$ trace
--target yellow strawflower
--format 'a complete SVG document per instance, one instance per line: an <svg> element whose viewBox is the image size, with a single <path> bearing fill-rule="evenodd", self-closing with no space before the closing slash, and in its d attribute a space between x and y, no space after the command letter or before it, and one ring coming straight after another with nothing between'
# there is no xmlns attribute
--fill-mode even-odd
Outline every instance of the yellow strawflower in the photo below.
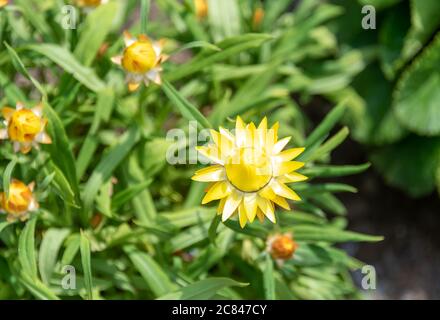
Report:
<svg viewBox="0 0 440 320"><path fill-rule="evenodd" d="M194 0L194 3L196 15L198 19L202 19L206 17L208 14L208 5L207 0Z"/></svg>
<svg viewBox="0 0 440 320"><path fill-rule="evenodd" d="M43 109L42 105L40 104L31 109L25 109L22 103L17 102L16 109L8 107L3 107L1 111L3 116L5 119L4 123L6 128L0 130L0 140L8 139L13 143L14 151L16 152L20 151L23 153L27 153L34 147L38 147L38 143L49 144L52 142L50 137L44 131L47 123L47 119L43 117L42 113Z"/></svg>
<svg viewBox="0 0 440 320"><path fill-rule="evenodd" d="M139 35L137 39L133 38L128 32L124 32L124 38L126 47L122 55L113 57L112 60L115 64L121 65L126 72L129 91L135 91L143 81L147 87L151 81L160 85L161 83L161 78L160 74L162 70L161 63L167 59L166 55L162 54L163 41L155 42L151 40L145 35Z"/></svg>
<svg viewBox="0 0 440 320"><path fill-rule="evenodd" d="M7 214L7 220L11 222L18 220L24 221L29 217L29 213L38 209L38 204L33 195L34 183L27 185L20 181L15 179L10 182L8 196L7 196L5 192L0 192L0 212Z"/></svg>
<svg viewBox="0 0 440 320"><path fill-rule="evenodd" d="M0 0L0 8L6 6L9 2L9 0Z"/></svg>
<svg viewBox="0 0 440 320"><path fill-rule="evenodd" d="M242 228L249 222L253 222L256 216L263 222L265 216L275 224L276 220L274 203L285 209L291 209L286 199L299 201L300 197L285 184L306 180L305 176L294 171L304 166L304 162L291 161L303 152L305 148L294 148L282 151L291 138L289 137L278 140L278 123L268 130L266 117L263 119L257 128L254 123L245 124L240 117L237 116L235 134L221 127L219 131L211 130L212 141L209 145L196 148L199 153L211 160L214 164L206 168L197 171L191 179L203 182L211 182L202 201L202 205L215 200L220 200L218 211L224 221L230 218L234 213L238 213L240 224Z"/></svg>

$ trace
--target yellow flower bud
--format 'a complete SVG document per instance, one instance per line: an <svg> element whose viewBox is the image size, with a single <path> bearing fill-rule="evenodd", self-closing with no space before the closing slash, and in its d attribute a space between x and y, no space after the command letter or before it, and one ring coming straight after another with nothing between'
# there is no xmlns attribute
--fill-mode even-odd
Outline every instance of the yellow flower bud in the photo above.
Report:
<svg viewBox="0 0 440 320"><path fill-rule="evenodd" d="M154 68L157 62L157 57L151 41L146 38L140 41L136 41L125 49L122 59L122 65L124 69L132 73L141 74L145 73L149 71Z"/></svg>
<svg viewBox="0 0 440 320"><path fill-rule="evenodd" d="M201 19L205 18L208 14L208 7L207 0L194 0L195 9L197 18Z"/></svg>
<svg viewBox="0 0 440 320"><path fill-rule="evenodd" d="M99 6L102 2L102 0L78 0L77 2L79 6L95 6L93 7Z"/></svg>
<svg viewBox="0 0 440 320"><path fill-rule="evenodd" d="M292 258L295 252L298 247L297 243L293 240L291 234L287 234L283 235L276 235L272 237L268 240L268 250L272 257L277 260L287 260Z"/></svg>
<svg viewBox="0 0 440 320"><path fill-rule="evenodd" d="M43 124L42 120L38 117L35 113L28 109L23 109L14 112L9 122L8 127L8 132L10 140L14 141L23 142L29 142L33 141L36 135L42 130Z"/></svg>
<svg viewBox="0 0 440 320"><path fill-rule="evenodd" d="M12 180L9 186L9 193L7 196L5 192L0 193L0 206L1 210L7 213L9 221L14 221L18 219L25 220L27 217L28 212L33 211L38 208L38 205L34 198L32 191L33 187L33 183L29 185L27 185L22 182L18 180Z"/></svg>

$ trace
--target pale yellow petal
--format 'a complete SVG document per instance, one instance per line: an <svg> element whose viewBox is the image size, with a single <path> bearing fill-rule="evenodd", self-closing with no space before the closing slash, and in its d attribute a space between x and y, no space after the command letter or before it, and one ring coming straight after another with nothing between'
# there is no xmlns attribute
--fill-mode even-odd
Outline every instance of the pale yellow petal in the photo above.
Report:
<svg viewBox="0 0 440 320"><path fill-rule="evenodd" d="M281 152L291 139L291 137L286 137L282 139L278 141L277 141L272 150L272 154L277 154Z"/></svg>
<svg viewBox="0 0 440 320"><path fill-rule="evenodd" d="M276 222L275 214L274 211L274 207L271 201L259 196L257 198L257 205L268 219L274 223Z"/></svg>
<svg viewBox="0 0 440 320"><path fill-rule="evenodd" d="M304 163L302 162L294 161L290 161L288 162L284 162L276 164L273 168L273 175L276 177L281 176L294 171L303 167Z"/></svg>
<svg viewBox="0 0 440 320"><path fill-rule="evenodd" d="M247 222L247 217L244 206L243 202L239 205L238 209L239 219L239 221L241 228L244 228Z"/></svg>
<svg viewBox="0 0 440 320"><path fill-rule="evenodd" d="M296 172L292 172L292 173L285 174L285 175L278 178L278 182L279 181L283 183L288 183L299 182L304 181L308 179L308 177Z"/></svg>
<svg viewBox="0 0 440 320"><path fill-rule="evenodd" d="M231 193L231 189L228 184L227 182L222 181L218 182L217 182L210 188L205 196L202 201L202 204L205 204L211 202L211 201L220 199L226 197Z"/></svg>
<svg viewBox="0 0 440 320"><path fill-rule="evenodd" d="M236 190L232 190L232 191L227 198L223 211L222 217L222 221L226 221L237 209L241 202L243 197L241 193L237 192Z"/></svg>
<svg viewBox="0 0 440 320"><path fill-rule="evenodd" d="M260 222L263 223L264 221L264 214L258 207L256 214Z"/></svg>
<svg viewBox="0 0 440 320"><path fill-rule="evenodd" d="M116 64L119 65L121 65L122 61L122 55L117 55L119 56L115 56L111 58L111 61Z"/></svg>
<svg viewBox="0 0 440 320"><path fill-rule="evenodd" d="M296 192L295 192L284 184L274 179L273 179L270 185L272 189L277 195L293 200L297 201L301 200L301 199Z"/></svg>
<svg viewBox="0 0 440 320"><path fill-rule="evenodd" d="M12 116L15 111L16 113L16 110L12 108L8 107L3 107L2 110L2 114L3 118L5 118L8 122Z"/></svg>
<svg viewBox="0 0 440 320"><path fill-rule="evenodd" d="M290 206L288 202L287 202L285 198L278 196L277 196L271 200L273 201L273 202L283 208L287 210L290 210Z"/></svg>
<svg viewBox="0 0 440 320"><path fill-rule="evenodd" d="M293 148L291 149L285 150L274 156L274 160L277 162L283 162L290 161L294 159L300 155L305 149L306 148Z"/></svg>
<svg viewBox="0 0 440 320"><path fill-rule="evenodd" d="M258 192L258 195L265 198L269 200L271 200L276 197L276 195L274 191L273 191L269 185L266 186Z"/></svg>
<svg viewBox="0 0 440 320"><path fill-rule="evenodd" d="M256 215L257 209L257 198L256 200L257 195L254 193L246 193L243 199L243 203L248 220L252 223L254 220Z"/></svg>
<svg viewBox="0 0 440 320"><path fill-rule="evenodd" d="M193 175L192 180L203 182L205 182L222 181L226 179L224 167L219 165L213 165L206 168L201 169L195 172L194 177Z"/></svg>
<svg viewBox="0 0 440 320"><path fill-rule="evenodd" d="M196 147L196 150L202 155L213 162L219 164L223 164L219 150L214 146L198 146L200 147Z"/></svg>

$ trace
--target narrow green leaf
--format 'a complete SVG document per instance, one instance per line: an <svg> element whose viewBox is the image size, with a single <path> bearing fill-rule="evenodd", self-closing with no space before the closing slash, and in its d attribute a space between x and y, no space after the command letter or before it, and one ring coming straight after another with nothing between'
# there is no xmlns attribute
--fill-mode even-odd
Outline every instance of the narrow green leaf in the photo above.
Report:
<svg viewBox="0 0 440 320"><path fill-rule="evenodd" d="M51 44L35 44L26 46L27 49L37 52L45 56L54 62L62 68L68 73L73 75L73 77L85 86L94 92L98 92L104 89L105 87L104 83L96 75L93 70L79 63L77 59L66 49L57 45Z"/></svg>
<svg viewBox="0 0 440 320"><path fill-rule="evenodd" d="M75 57L86 67L90 65L96 56L100 48L106 37L111 30L113 21L116 15L118 6L114 1L100 6L99 6L89 14L83 23L78 43L75 48L74 53Z"/></svg>
<svg viewBox="0 0 440 320"><path fill-rule="evenodd" d="M147 26L149 17L150 9L150 0L141 0L141 9L140 13L141 17L141 33L145 35L147 34Z"/></svg>
<svg viewBox="0 0 440 320"><path fill-rule="evenodd" d="M188 120L197 121L198 126L205 128L210 128L212 127L208 120L202 115L200 111L179 93L166 79L163 83L162 88L164 92L181 114L185 118Z"/></svg>
<svg viewBox="0 0 440 320"><path fill-rule="evenodd" d="M19 260L22 268L22 272L29 276L29 277L33 279L37 279L37 268L35 248L35 229L37 218L36 216L27 222L19 237L18 254Z"/></svg>
<svg viewBox="0 0 440 320"><path fill-rule="evenodd" d="M14 157L14 159L8 163L8 164L4 171L3 176L3 189L6 194L7 199L9 196L10 183L12 174L16 164L17 164L17 158Z"/></svg>
<svg viewBox="0 0 440 320"><path fill-rule="evenodd" d="M80 250L81 254L81 258L82 266L84 274L84 279L85 287L87 291L87 299L92 300L93 300L93 282L92 278L91 257L90 244L89 240L86 235L82 232L81 233Z"/></svg>
<svg viewBox="0 0 440 320"><path fill-rule="evenodd" d="M310 178L315 177L325 178L330 177L337 177L357 174L362 172L366 170L371 166L370 162L365 164L357 165L353 165L333 166L331 165L315 166L301 170L301 174L303 174Z"/></svg>
<svg viewBox="0 0 440 320"><path fill-rule="evenodd" d="M58 255L59 250L70 231L67 229L49 229L44 235L43 239L40 246L39 255L38 262L39 260L39 268L40 274L42 279L45 284L49 284L52 274L54 270Z"/></svg>
<svg viewBox="0 0 440 320"><path fill-rule="evenodd" d="M314 131L310 134L306 140L305 145L306 148L312 146L322 138L328 135L330 131L336 124L340 120L344 113L346 108L345 106L345 102L341 102L341 103L331 110L329 113Z"/></svg>
<svg viewBox="0 0 440 320"><path fill-rule="evenodd" d="M167 294L158 298L157 300L208 300L214 297L219 290L229 287L236 286L240 287L244 287L248 285L247 283L241 283L231 279L227 278L207 278L199 281L188 285L172 293Z"/></svg>
<svg viewBox="0 0 440 320"><path fill-rule="evenodd" d="M116 194L112 197L111 207L115 211L121 207L126 203L136 196L150 185L152 181L151 179L148 180L143 182L132 186Z"/></svg>
<svg viewBox="0 0 440 320"><path fill-rule="evenodd" d="M132 248L125 248L125 250L133 264L140 274L148 286L156 297L162 296L176 289L174 285L171 281L168 276L158 263L149 255L145 253L139 252Z"/></svg>
<svg viewBox="0 0 440 320"><path fill-rule="evenodd" d="M48 120L48 125L47 130L52 140L52 144L45 145L46 150L50 153L53 162L62 172L68 181L72 190L75 194L75 198L78 200L79 189L74 158L69 145L69 141L62 122L56 113L49 104L45 103L44 106L44 113Z"/></svg>
<svg viewBox="0 0 440 320"><path fill-rule="evenodd" d="M266 259L263 272L263 279L265 296L266 300L274 300L276 299L275 290L275 283L274 274L273 261L270 255L266 255Z"/></svg>
<svg viewBox="0 0 440 320"><path fill-rule="evenodd" d="M383 236L376 236L366 235L354 232L342 230L330 227L312 226L299 225L297 226L292 226L285 229L289 229L294 231L296 241L319 241L336 243L341 242L345 242L356 241L375 242L383 240Z"/></svg>
<svg viewBox="0 0 440 320"><path fill-rule="evenodd" d="M103 183L104 183L109 179L116 168L132 149L138 141L140 137L139 129L135 126L132 126L121 138L119 142L114 146L110 150L101 160L87 183L83 193L84 208L82 215L83 223L87 223L89 214L92 208L94 200Z"/></svg>
<svg viewBox="0 0 440 320"><path fill-rule="evenodd" d="M217 230L219 225L221 221L221 215L219 215L216 213L214 218L213 218L208 231L208 236L211 242L214 244L217 236Z"/></svg>
<svg viewBox="0 0 440 320"><path fill-rule="evenodd" d="M51 290L50 288L49 288L43 283L38 279L33 278L25 272L21 272L20 275L19 279L22 284L38 299L43 300L60 300Z"/></svg>

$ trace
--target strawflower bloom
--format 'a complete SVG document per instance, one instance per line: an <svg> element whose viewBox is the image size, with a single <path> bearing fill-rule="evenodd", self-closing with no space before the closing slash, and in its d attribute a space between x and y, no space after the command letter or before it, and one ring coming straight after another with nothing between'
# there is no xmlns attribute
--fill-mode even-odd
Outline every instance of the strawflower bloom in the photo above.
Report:
<svg viewBox="0 0 440 320"><path fill-rule="evenodd" d="M282 263L287 260L292 259L294 254L298 247L297 243L293 240L293 236L289 232L284 234L277 234L269 237L267 241L267 250L274 260L278 262L278 263Z"/></svg>
<svg viewBox="0 0 440 320"><path fill-rule="evenodd" d="M161 78L160 74L162 70L161 63L167 59L166 55L162 54L163 41L155 42L145 35L141 34L137 39L132 37L128 32L124 32L125 49L122 55L113 57L112 60L115 64L121 65L126 72L129 91L135 91L143 81L147 87L151 81L159 85L161 84Z"/></svg>
<svg viewBox="0 0 440 320"><path fill-rule="evenodd" d="M202 19L206 17L208 14L208 5L207 0L194 0L194 3L196 15L198 19Z"/></svg>
<svg viewBox="0 0 440 320"><path fill-rule="evenodd" d="M222 214L222 221L229 219L234 213L238 213L239 221L242 228L249 222L253 222L256 216L263 222L265 216L274 223L276 222L275 211L275 204L285 209L291 209L286 199L298 201L302 199L291 189L285 184L307 180L307 177L294 171L304 166L303 162L291 161L303 152L305 148L294 148L282 151L291 139L289 137L278 140L278 123L268 130L266 117L263 119L257 128L253 122L246 124L237 116L235 134L221 127L219 131L211 130L212 142L206 146L198 147L197 151L215 164L197 171L192 179L196 181L211 182L202 201L205 204L214 200L219 200L218 214Z"/></svg>
<svg viewBox="0 0 440 320"><path fill-rule="evenodd" d="M16 152L20 151L25 154L29 152L34 147L38 148L38 143L45 144L50 144L52 141L45 131L45 128L47 123L47 119L43 117L43 106L40 104L31 109L25 109L23 104L21 102L17 102L16 109L8 107L3 107L1 111L4 118L4 123L7 128L0 129L0 140L9 139L13 144L14 151Z"/></svg>
<svg viewBox="0 0 440 320"><path fill-rule="evenodd" d="M77 0L76 2L78 6L83 7L89 8L93 8L98 6L102 4L104 4L108 2L108 0Z"/></svg>
<svg viewBox="0 0 440 320"><path fill-rule="evenodd" d="M5 6L9 3L9 0L0 0L0 8L4 7Z"/></svg>
<svg viewBox="0 0 440 320"><path fill-rule="evenodd" d="M27 185L22 182L14 179L10 182L8 195L4 192L0 193L0 213L7 213L7 221L12 222L19 220L23 221L29 218L29 214L33 211L37 210L39 206L36 200L33 195L34 183Z"/></svg>
<svg viewBox="0 0 440 320"><path fill-rule="evenodd" d="M263 8L259 7L254 11L252 22L253 28L256 29L260 26L262 21L263 21L265 13Z"/></svg>

